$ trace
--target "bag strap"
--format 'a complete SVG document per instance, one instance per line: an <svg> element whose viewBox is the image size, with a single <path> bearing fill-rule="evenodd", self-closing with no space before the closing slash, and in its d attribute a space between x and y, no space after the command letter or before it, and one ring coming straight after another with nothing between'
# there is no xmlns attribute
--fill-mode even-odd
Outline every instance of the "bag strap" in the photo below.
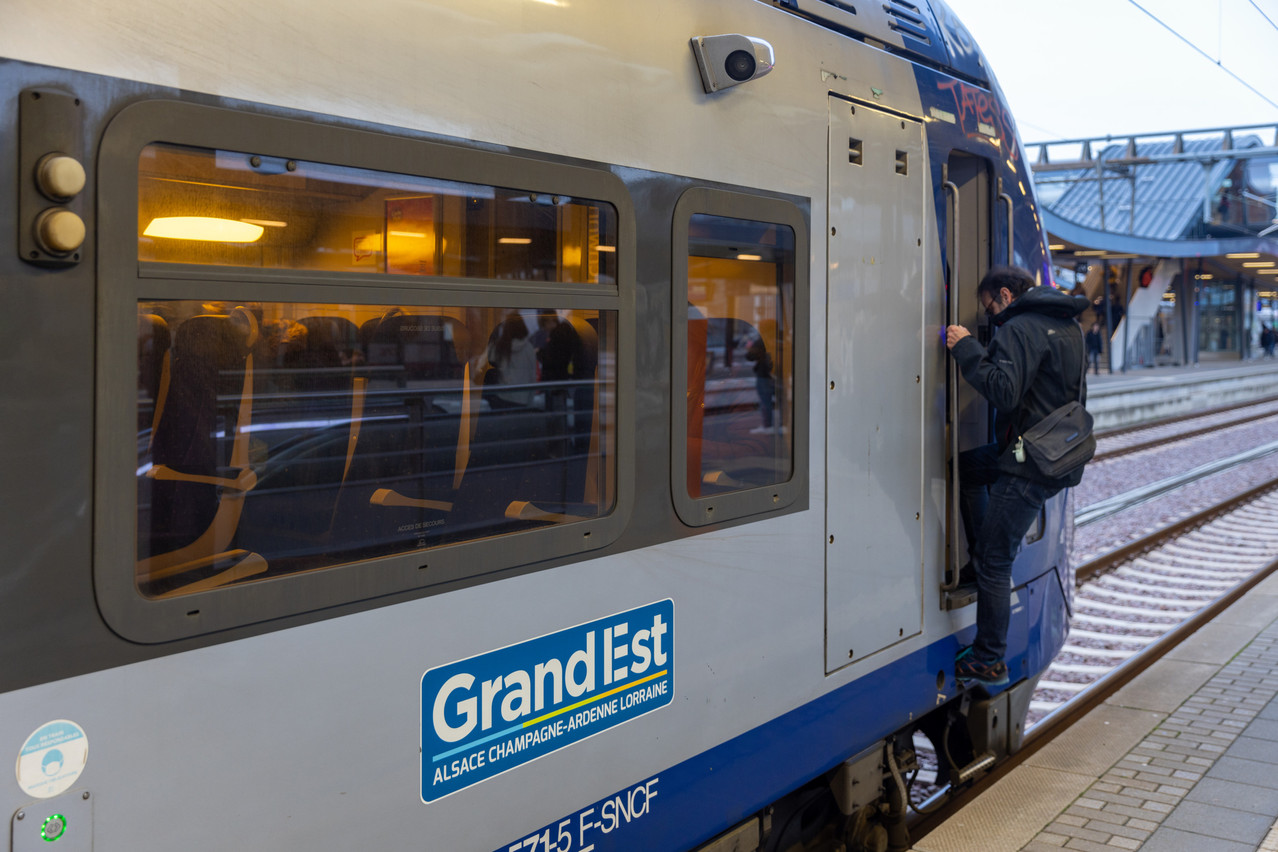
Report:
<svg viewBox="0 0 1278 852"><path fill-rule="evenodd" d="M1079 394L1076 398L1080 405L1082 404L1082 387L1088 379L1088 341L1082 336L1082 353L1080 360L1083 368L1079 374ZM1079 330L1079 335L1082 335L1082 327L1080 323Z"/></svg>

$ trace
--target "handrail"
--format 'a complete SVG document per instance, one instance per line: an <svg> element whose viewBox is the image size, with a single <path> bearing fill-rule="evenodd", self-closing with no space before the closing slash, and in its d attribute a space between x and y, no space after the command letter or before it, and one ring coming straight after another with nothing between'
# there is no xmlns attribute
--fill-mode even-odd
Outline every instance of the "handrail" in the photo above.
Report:
<svg viewBox="0 0 1278 852"><path fill-rule="evenodd" d="M957 537L960 523L959 466L958 439L959 433L958 384L957 364L953 357L947 357L950 467L950 494L947 539L950 544L948 559L949 579L942 573L941 592L953 591L959 586L958 543ZM959 187L946 177L942 188L952 197L949 221L951 233L946 247L949 260L949 276L947 300L947 325L958 325L958 281L960 270L960 220Z"/></svg>
<svg viewBox="0 0 1278 852"><path fill-rule="evenodd" d="M997 183L998 191L998 199L1007 205L1007 242L1006 247L1007 265L1014 266L1014 202L1010 195L1003 191L1003 180L1000 176Z"/></svg>

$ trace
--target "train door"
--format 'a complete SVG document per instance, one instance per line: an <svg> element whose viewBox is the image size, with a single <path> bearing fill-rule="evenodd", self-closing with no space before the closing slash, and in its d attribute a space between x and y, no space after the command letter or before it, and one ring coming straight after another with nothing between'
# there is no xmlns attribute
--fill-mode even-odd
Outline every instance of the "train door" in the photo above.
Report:
<svg viewBox="0 0 1278 852"><path fill-rule="evenodd" d="M973 330L982 344L989 344L991 327L976 294L976 285L990 267L992 218L989 167L983 158L955 152L950 155L945 168L946 222L942 225L946 248L946 289L944 325L957 324ZM951 609L975 602L974 592L956 590L959 569L968 559L967 544L958 506L958 454L964 450L987 444L991 439L992 410L988 402L960 377L956 365L941 346L939 351L945 362L946 387L947 467L946 571L942 581L944 607Z"/></svg>
<svg viewBox="0 0 1278 852"><path fill-rule="evenodd" d="M922 631L924 406L923 359L929 340L924 337L923 210L923 136L921 123L831 96L829 106L827 339L826 666L830 672Z"/></svg>

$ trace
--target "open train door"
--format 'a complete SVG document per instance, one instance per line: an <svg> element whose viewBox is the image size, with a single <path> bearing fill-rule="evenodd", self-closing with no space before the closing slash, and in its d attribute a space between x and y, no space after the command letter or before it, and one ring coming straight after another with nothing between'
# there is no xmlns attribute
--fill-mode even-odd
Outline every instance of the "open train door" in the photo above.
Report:
<svg viewBox="0 0 1278 852"><path fill-rule="evenodd" d="M827 341L826 478L826 671L833 671L921 632L924 565L924 357L934 342L925 335L923 127L918 121L831 96L829 102Z"/></svg>
<svg viewBox="0 0 1278 852"><path fill-rule="evenodd" d="M946 292L944 325L959 324L973 331L980 343L989 344L992 329L976 294L976 285L990 268L992 211L988 160L954 151L947 160L944 175L946 221L940 225L945 241ZM958 588L959 572L968 559L967 541L959 507L959 452L987 444L991 439L992 410L988 402L960 377L955 360L945 355L946 447L947 470L945 567L941 581L943 608L954 609L975 603L975 592L972 587Z"/></svg>

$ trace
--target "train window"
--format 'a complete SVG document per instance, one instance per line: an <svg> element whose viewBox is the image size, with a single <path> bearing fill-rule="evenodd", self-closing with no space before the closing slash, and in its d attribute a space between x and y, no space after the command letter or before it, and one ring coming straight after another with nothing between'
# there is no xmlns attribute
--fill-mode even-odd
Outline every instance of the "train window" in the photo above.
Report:
<svg viewBox="0 0 1278 852"><path fill-rule="evenodd" d="M139 304L137 584L147 596L175 595L453 543L603 516L614 507L615 314L611 312L279 303L232 303L148 300Z"/></svg>
<svg viewBox="0 0 1278 852"><path fill-rule="evenodd" d="M787 481L792 472L791 431L793 420L793 310L794 230L777 224L697 214L689 222L688 307L685 329L688 356L687 485L690 497Z"/></svg>
<svg viewBox="0 0 1278 852"><path fill-rule="evenodd" d="M603 284L616 284L616 212L610 204L569 197L228 151L152 143L142 150L139 161L138 256L141 261L406 275Z"/></svg>
<svg viewBox="0 0 1278 852"><path fill-rule="evenodd" d="M99 196L117 215L101 218L98 242L94 585L105 620L120 635L137 642L162 642L430 590L443 591L555 565L614 543L625 529L633 503L634 341L635 214L627 188L607 169L441 141L158 99L130 104L113 119L101 141Z"/></svg>
<svg viewBox="0 0 1278 852"><path fill-rule="evenodd" d="M687 213L680 220L676 303L684 307L675 320L676 370L683 392L676 395L676 427L682 439L674 487L681 517L688 523L703 524L786 505L794 494L783 486L796 483L797 447L806 432L806 420L801 415L799 368L802 358L798 302L803 221L799 211L778 202L746 204L712 193L699 204L688 194L679 204Z"/></svg>

